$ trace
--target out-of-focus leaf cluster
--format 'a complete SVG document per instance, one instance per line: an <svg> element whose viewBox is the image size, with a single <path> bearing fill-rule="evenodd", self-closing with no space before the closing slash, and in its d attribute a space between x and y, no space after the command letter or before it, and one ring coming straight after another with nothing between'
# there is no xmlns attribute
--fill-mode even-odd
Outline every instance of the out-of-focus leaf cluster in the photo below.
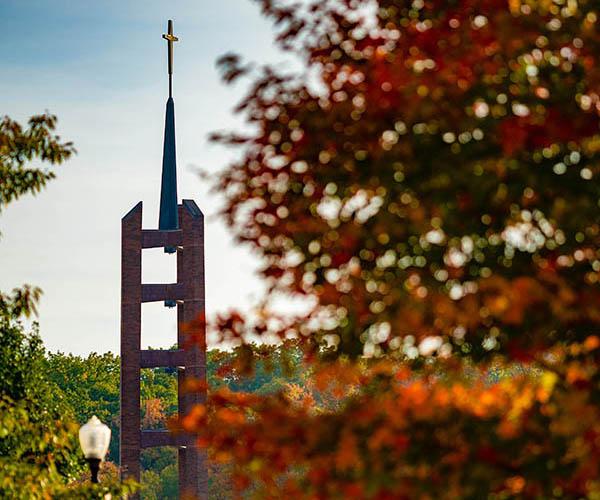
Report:
<svg viewBox="0 0 600 500"><path fill-rule="evenodd" d="M218 179L216 189L226 197L223 215L239 241L248 244L261 256L268 293L255 317L234 312L217 318L213 325L218 338L235 345L262 339L300 339L317 388L338 400L324 405L302 386L265 397L219 390L182 421L222 458L232 463L237 488L260 484L263 495L322 498L596 498L600 493L600 375L599 371L600 193L600 94L598 5L587 0L409 0L291 2L266 0L258 3L278 27L278 42L302 60L303 70L283 72L283 65L254 67L230 55L221 62L226 81L250 76L249 92L236 109L248 122L244 133L220 132L213 139L241 152ZM280 313L281 297L298 301L307 312L293 316Z"/></svg>
<svg viewBox="0 0 600 500"><path fill-rule="evenodd" d="M61 142L60 137L53 134L57 121L56 116L47 114L33 116L29 119L28 128L24 130L20 124L5 115L0 121L0 210L6 205L26 193L36 193L46 186L47 182L55 177L54 172L41 168L31 167L30 163L35 160L52 164L59 164L70 158L76 152L71 142Z"/></svg>

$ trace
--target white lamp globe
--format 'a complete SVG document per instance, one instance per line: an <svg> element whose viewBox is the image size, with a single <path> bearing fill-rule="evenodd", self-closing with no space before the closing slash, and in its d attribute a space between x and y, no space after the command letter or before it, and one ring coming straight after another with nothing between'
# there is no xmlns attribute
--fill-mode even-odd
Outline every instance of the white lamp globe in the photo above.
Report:
<svg viewBox="0 0 600 500"><path fill-rule="evenodd" d="M110 428L104 424L94 415L89 421L80 428L79 433L79 439L82 450L86 459L96 459L103 460L108 450L111 434Z"/></svg>

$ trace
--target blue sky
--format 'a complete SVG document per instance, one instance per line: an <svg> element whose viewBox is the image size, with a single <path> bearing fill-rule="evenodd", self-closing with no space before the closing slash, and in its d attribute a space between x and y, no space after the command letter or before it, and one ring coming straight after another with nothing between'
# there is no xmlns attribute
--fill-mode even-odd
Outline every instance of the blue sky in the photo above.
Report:
<svg viewBox="0 0 600 500"><path fill-rule="evenodd" d="M11 205L0 216L0 290L6 291L27 282L44 288L39 318L43 340L49 349L78 353L119 351L120 219L138 200L144 201L144 227L156 227L157 219L165 103L167 91L166 44L161 38L168 18L174 19L174 30L181 40L175 45L174 84L180 198L194 198L206 216L207 309L209 314L232 307L248 308L262 287L253 274L259 262L247 249L237 247L221 221L214 217L220 201L195 174L197 166L216 174L235 153L206 141L209 132L241 126L240 118L232 116L232 109L242 95L245 87L225 87L220 81L214 60L231 50L259 63L290 60L273 46L271 26L251 0L128 1L4 0L0 1L0 42L4 51L0 63L0 113L21 121L46 110L59 116L59 135L74 142L79 155L56 170L58 176L41 195L26 197ZM169 346L175 341L175 313L159 304L143 305L142 345ZM144 253L144 282L175 281L175 259L153 250Z"/></svg>

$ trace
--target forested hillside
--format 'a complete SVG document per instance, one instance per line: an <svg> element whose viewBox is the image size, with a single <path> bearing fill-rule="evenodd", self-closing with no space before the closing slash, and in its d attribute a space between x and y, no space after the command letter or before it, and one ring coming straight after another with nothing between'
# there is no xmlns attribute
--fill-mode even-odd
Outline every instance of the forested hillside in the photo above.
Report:
<svg viewBox="0 0 600 500"><path fill-rule="evenodd" d="M119 464L119 393L120 357L111 353L101 354L93 353L85 357L60 353L46 353L44 361L48 380L60 393L60 397L77 422L84 423L94 414L111 427L112 435L107 461ZM263 394L284 391L294 397L300 387L304 387L306 374L301 369L301 354L292 347L262 348L246 353L258 361L252 373L245 374L231 365L237 353L215 350L208 351L208 375L209 387L214 388L226 386L233 391L253 392ZM142 403L142 427L149 429L167 428L168 418L177 414L177 379L176 370L169 368L142 369L141 387ZM143 450L142 455L142 497L146 499L165 499L177 497L177 462L175 449L167 447ZM230 489L227 472L224 467L212 467L210 480L211 498L228 498Z"/></svg>

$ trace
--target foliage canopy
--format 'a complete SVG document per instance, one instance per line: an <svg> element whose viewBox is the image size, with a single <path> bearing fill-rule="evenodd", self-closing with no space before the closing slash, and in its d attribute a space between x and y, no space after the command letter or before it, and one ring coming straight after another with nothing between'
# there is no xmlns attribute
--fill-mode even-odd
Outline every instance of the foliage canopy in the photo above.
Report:
<svg viewBox="0 0 600 500"><path fill-rule="evenodd" d="M120 484L116 476L99 486L79 481L84 470L84 462L77 438L77 426L72 408L61 389L48 377L46 355L35 322L30 332L20 321L36 312L36 304L41 294L40 288L25 285L9 294L0 292L0 497L20 499L79 498L105 498L105 494L120 495L135 491L134 483ZM56 124L56 117L46 114L32 117L26 130L18 123L5 116L0 122L0 209L27 193L38 193L55 174L43 166L60 164L71 156L75 151L70 143L61 143L59 137L52 134ZM30 166L33 160L39 160L42 166Z"/></svg>
<svg viewBox="0 0 600 500"><path fill-rule="evenodd" d="M225 341L296 336L304 346L308 360L326 352L329 363L317 362L315 377L319 390L330 390L341 402L331 411L315 411L314 404L292 404L284 397L218 392L184 419L183 424L235 465L239 488L260 477L264 494L304 496L308 498L579 498L600 496L599 315L600 240L598 166L600 147L597 5L591 1L533 0L379 1L329 0L298 5L266 0L258 3L281 30L277 41L300 56L305 71L285 73L278 67L253 68L231 54L221 60L225 80L251 77L250 91L239 107L252 132L215 134L217 140L242 152L222 174L217 187L227 197L223 213L239 240L251 244L264 258L263 277L271 284L262 317L250 320L235 312L219 318L214 327ZM274 314L272 303L283 294L313 304L310 313L293 318ZM490 384L489 370L522 365L523 373Z"/></svg>

